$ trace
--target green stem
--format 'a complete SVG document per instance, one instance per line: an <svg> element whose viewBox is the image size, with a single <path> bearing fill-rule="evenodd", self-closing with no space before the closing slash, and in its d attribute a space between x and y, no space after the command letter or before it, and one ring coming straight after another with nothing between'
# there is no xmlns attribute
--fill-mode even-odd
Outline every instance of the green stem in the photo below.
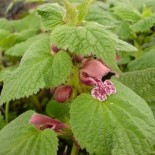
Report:
<svg viewBox="0 0 155 155"><path fill-rule="evenodd" d="M83 92L83 91L80 85L79 75L79 71L78 66L75 66L74 69L74 79L73 80L75 81L73 81L75 88L76 89L77 89L80 94Z"/></svg>
<svg viewBox="0 0 155 155"><path fill-rule="evenodd" d="M34 94L31 98L36 107L40 112L42 109L38 99Z"/></svg>
<svg viewBox="0 0 155 155"><path fill-rule="evenodd" d="M78 155L79 150L75 143L73 143L72 150L71 151L71 155Z"/></svg>
<svg viewBox="0 0 155 155"><path fill-rule="evenodd" d="M5 106L5 120L8 125L9 122L9 102L7 102Z"/></svg>

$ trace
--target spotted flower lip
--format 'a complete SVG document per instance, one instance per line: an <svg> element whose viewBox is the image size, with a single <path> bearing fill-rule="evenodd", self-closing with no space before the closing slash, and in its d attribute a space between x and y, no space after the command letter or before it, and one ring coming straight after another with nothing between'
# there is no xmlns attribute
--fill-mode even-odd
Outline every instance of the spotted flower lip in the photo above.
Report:
<svg viewBox="0 0 155 155"><path fill-rule="evenodd" d="M83 62L82 66L80 70L79 77L82 83L86 84L87 85L95 85L96 81L95 82L94 78L102 79L102 77L106 75L110 72L111 72L110 68L108 67L103 63L99 60L93 59L84 59Z"/></svg>
<svg viewBox="0 0 155 155"><path fill-rule="evenodd" d="M56 119L51 118L47 116L40 114L36 113L33 115L32 116L29 121L30 124L32 124L37 128L41 130L48 129L46 128L52 129L57 132L62 132L60 131L64 128L68 128L66 127L68 126Z"/></svg>
<svg viewBox="0 0 155 155"><path fill-rule="evenodd" d="M91 94L94 98L100 101L104 101L107 100L107 96L109 96L116 93L116 89L114 85L110 80L105 80L103 83L102 80L98 79L95 79L96 83L96 84L95 88L92 89Z"/></svg>

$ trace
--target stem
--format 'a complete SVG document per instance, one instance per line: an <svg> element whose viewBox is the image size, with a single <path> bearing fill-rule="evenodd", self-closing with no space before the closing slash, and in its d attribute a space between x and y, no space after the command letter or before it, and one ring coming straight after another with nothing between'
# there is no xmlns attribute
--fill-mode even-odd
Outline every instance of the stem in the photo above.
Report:
<svg viewBox="0 0 155 155"><path fill-rule="evenodd" d="M80 95L83 91L80 85L79 75L79 71L78 66L75 66L74 69L74 80L73 78L74 81L73 82L75 87L78 91L80 93Z"/></svg>
<svg viewBox="0 0 155 155"><path fill-rule="evenodd" d="M64 151L63 154L63 155L67 155L67 152L68 146L66 146Z"/></svg>
<svg viewBox="0 0 155 155"><path fill-rule="evenodd" d="M5 120L8 125L9 122L9 102L7 102L5 106Z"/></svg>
<svg viewBox="0 0 155 155"><path fill-rule="evenodd" d="M71 151L71 155L78 155L79 150L75 143L73 143L72 150Z"/></svg>
<svg viewBox="0 0 155 155"><path fill-rule="evenodd" d="M40 112L42 109L38 99L34 94L31 98L36 107Z"/></svg>
<svg viewBox="0 0 155 155"><path fill-rule="evenodd" d="M143 52L142 46L144 42L144 37L143 36L139 36L139 38L136 34L135 38L136 36L134 43L135 46L138 50L135 55L135 57L136 59L140 57L142 54L142 50ZM136 39L137 37L138 39L139 40Z"/></svg>

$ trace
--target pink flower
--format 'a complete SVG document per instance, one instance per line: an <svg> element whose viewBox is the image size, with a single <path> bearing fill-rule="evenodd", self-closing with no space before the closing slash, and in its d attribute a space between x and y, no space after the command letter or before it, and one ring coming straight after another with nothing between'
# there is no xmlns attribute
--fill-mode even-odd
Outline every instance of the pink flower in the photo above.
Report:
<svg viewBox="0 0 155 155"><path fill-rule="evenodd" d="M68 85L62 85L58 87L57 87L54 94L54 99L58 102L63 103L67 101L71 96L73 91L72 89L73 88Z"/></svg>
<svg viewBox="0 0 155 155"><path fill-rule="evenodd" d="M47 128L49 128L55 130L56 132L60 132L63 128L67 128L67 125L66 125L58 120L57 119L53 119L47 116L41 114L35 113L36 114L32 115L31 119L29 121L30 124L32 124L37 128L41 130L43 130Z"/></svg>
<svg viewBox="0 0 155 155"><path fill-rule="evenodd" d="M92 96L98 100L103 101L105 101L107 98L107 96L111 95L116 93L116 89L114 85L110 80L105 80L103 83L102 80L98 79L94 79L96 80L96 87L92 89L91 94Z"/></svg>
<svg viewBox="0 0 155 155"><path fill-rule="evenodd" d="M82 82L87 85L92 85L96 84L96 80L95 82L94 78L102 79L102 77L108 74L111 70L104 64L101 61L93 59L87 60L89 59L84 59L83 62L83 64L80 70L79 77Z"/></svg>
<svg viewBox="0 0 155 155"><path fill-rule="evenodd" d="M52 44L51 47L51 54L54 55L59 51L58 47L54 44Z"/></svg>

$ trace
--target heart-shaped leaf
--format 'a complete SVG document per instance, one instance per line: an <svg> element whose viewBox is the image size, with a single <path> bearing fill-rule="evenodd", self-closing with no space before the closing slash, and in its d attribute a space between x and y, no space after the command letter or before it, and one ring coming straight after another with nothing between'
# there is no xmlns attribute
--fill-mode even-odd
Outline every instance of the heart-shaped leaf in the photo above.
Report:
<svg viewBox="0 0 155 155"><path fill-rule="evenodd" d="M102 102L93 98L90 94L83 94L74 100L71 106L71 126L75 137L78 142L82 148L86 148L88 152L92 154L103 155L107 154L122 155L128 154L129 155L139 155L137 154L149 155L150 152L155 141L155 120L152 112L146 103L146 102L130 89L125 86L117 81L113 80L113 84L114 83L117 90L116 94L109 96L107 100Z"/></svg>

